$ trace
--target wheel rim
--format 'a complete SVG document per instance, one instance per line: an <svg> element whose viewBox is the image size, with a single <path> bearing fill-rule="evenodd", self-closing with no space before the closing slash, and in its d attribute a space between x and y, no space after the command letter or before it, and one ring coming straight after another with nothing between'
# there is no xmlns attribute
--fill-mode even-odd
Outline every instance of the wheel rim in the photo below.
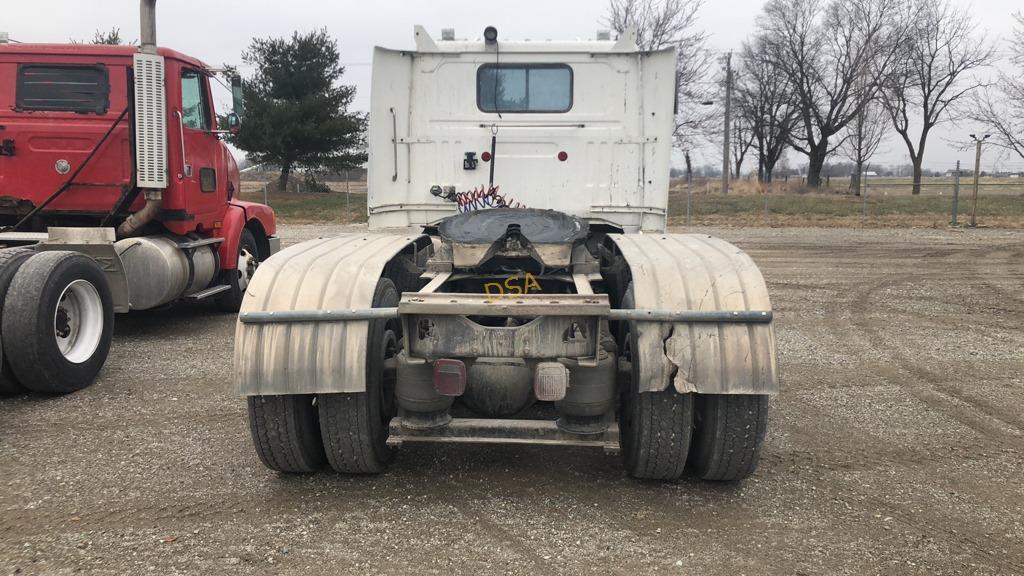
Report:
<svg viewBox="0 0 1024 576"><path fill-rule="evenodd" d="M72 281L62 292L54 314L54 336L58 349L67 361L78 364L86 361L92 357L101 342L104 325L103 303L99 293L93 284L83 279Z"/></svg>
<svg viewBox="0 0 1024 576"><path fill-rule="evenodd" d="M243 247L239 252L237 269L238 275L238 286L243 293L246 289L259 264L259 260L247 247Z"/></svg>

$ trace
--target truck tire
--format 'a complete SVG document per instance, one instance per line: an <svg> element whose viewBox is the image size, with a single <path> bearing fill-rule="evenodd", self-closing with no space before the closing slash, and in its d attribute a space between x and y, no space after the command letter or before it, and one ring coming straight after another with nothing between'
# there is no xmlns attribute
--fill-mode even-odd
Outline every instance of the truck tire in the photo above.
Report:
<svg viewBox="0 0 1024 576"><path fill-rule="evenodd" d="M394 457L395 450L387 445L390 421L396 414L394 370L386 370L386 360L397 357L400 328L399 320L375 320L370 322L367 342L366 391L357 393L320 394L318 400L321 433L328 461L336 471L351 474L370 474L383 472ZM373 307L396 307L399 301L399 294L391 279L383 278L377 284L373 300Z"/></svg>
<svg viewBox="0 0 1024 576"><path fill-rule="evenodd" d="M311 395L266 395L248 397L248 411L251 436L259 459L270 469L286 473L312 473L322 468L325 462L324 448L321 440L317 410L313 401L315 397Z"/></svg>
<svg viewBox="0 0 1024 576"><path fill-rule="evenodd" d="M35 392L50 394L66 394L83 388L91 384L106 360L111 345L114 319L110 288L105 274L93 259L81 253L61 251L39 253L26 260L14 276L5 300L2 328L4 334L18 334L17 338L4 338L4 349L14 373L22 385Z"/></svg>
<svg viewBox="0 0 1024 576"><path fill-rule="evenodd" d="M696 475L705 480L729 482L741 480L751 475L757 467L761 448L766 433L768 416L768 395L758 395L706 394L697 396L696 409L696 423L689 465Z"/></svg>
<svg viewBox="0 0 1024 576"><path fill-rule="evenodd" d="M636 329L629 323L623 339L624 353L633 366L629 385L621 389L619 415L621 453L626 471L634 477L641 479L667 481L677 481L685 471L692 434L694 403L692 394L679 394L672 388L656 392L640 392L637 360L632 352L636 345ZM622 302L622 308L634 308L633 291L631 284L627 289Z"/></svg>
<svg viewBox="0 0 1024 576"><path fill-rule="evenodd" d="M0 319L2 319L3 304L11 282L16 272L27 259L36 252L30 248L9 248L0 250ZM2 332L0 332L0 397L13 396L26 392L25 388L19 383L2 352Z"/></svg>
<svg viewBox="0 0 1024 576"><path fill-rule="evenodd" d="M255 237L249 229L243 229L240 239L237 265L235 269L225 270L222 273L223 282L230 288L216 299L216 304L220 310L230 313L238 313L250 280L258 267L260 262L258 245Z"/></svg>

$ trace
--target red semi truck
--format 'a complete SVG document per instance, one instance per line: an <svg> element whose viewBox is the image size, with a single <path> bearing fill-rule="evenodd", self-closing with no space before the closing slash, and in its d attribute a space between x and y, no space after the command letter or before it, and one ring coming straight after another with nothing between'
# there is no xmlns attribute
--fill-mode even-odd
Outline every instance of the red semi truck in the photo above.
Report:
<svg viewBox="0 0 1024 576"><path fill-rule="evenodd" d="M0 339L3 363L0 373L0 393L16 393L24 389L45 393L67 393L89 385L106 359L112 338L113 314L165 306L186 299L212 299L225 311L236 311L256 266L279 249L274 212L267 206L238 200L240 170L220 135L239 126L237 114L227 114L228 131L219 129L210 86L217 72L195 58L156 45L155 0L141 0L141 46L0 43ZM241 83L236 77L231 84L236 111L241 106Z"/></svg>

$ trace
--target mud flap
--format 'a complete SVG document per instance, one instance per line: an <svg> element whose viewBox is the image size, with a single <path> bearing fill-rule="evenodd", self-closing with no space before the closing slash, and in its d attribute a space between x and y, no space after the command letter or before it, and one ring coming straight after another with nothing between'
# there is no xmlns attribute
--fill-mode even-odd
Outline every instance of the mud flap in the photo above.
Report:
<svg viewBox="0 0 1024 576"><path fill-rule="evenodd" d="M637 349L633 357L639 364L640 391L662 391L673 385L680 393L695 392L713 394L771 394L779 392L773 324L769 323L670 323L637 321ZM760 271L747 254L725 241L705 235L687 234L609 235L625 259L631 272L636 307L642 309L711 311L732 310L771 310L767 289Z"/></svg>
<svg viewBox="0 0 1024 576"><path fill-rule="evenodd" d="M365 391L368 320L347 321L247 324L237 321L234 355L234 382L236 391L242 396L284 394L342 393ZM386 265L402 251L429 241L423 235L347 234L339 236L308 241L288 248L261 263L246 292L240 313L309 310L367 309L371 307L376 285Z"/></svg>

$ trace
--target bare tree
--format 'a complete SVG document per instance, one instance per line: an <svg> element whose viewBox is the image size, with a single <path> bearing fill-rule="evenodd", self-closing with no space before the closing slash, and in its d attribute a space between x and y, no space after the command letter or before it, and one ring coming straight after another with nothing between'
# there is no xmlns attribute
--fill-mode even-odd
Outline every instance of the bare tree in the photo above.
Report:
<svg viewBox="0 0 1024 576"><path fill-rule="evenodd" d="M732 161L734 166L733 173L733 178L738 180L741 176L741 171L743 163L748 152L754 143L755 137L750 125L741 116L733 119L732 134L730 142Z"/></svg>
<svg viewBox="0 0 1024 576"><path fill-rule="evenodd" d="M778 72L786 76L793 87L799 111L798 125L792 134L790 143L794 149L808 157L807 185L813 187L821 186L821 174L826 158L843 142L835 140L873 97L897 51L897 31L894 18L896 0L830 0L827 4L820 0L769 0L758 22L763 31L765 55Z"/></svg>
<svg viewBox="0 0 1024 576"><path fill-rule="evenodd" d="M1024 158L1024 13L1019 12L1014 15L1017 23L1010 43L1011 62L1016 68L1012 74L1001 73L995 86L988 87L977 95L970 115L972 120L979 122L989 127L994 134L993 143Z"/></svg>
<svg viewBox="0 0 1024 576"><path fill-rule="evenodd" d="M605 24L621 34L630 28L636 29L638 47L643 50L655 50L672 46L676 47L678 55L677 74L676 78L678 107L674 137L676 146L681 149L695 148L709 131L709 125L715 121L714 111L703 108L701 103L709 100L708 85L704 80L711 66L711 57L706 47L706 33L698 28L698 12L704 0L610 0L607 18Z"/></svg>
<svg viewBox="0 0 1024 576"><path fill-rule="evenodd" d="M861 113L850 123L847 136L840 150L842 154L854 164L854 172L851 176L851 191L857 196L861 196L862 184L862 176L868 163L877 151L884 139L890 126L890 117L886 109L877 101L872 101L862 108Z"/></svg>
<svg viewBox="0 0 1024 576"><path fill-rule="evenodd" d="M907 0L902 7L900 21L904 39L888 76L883 79L882 99L894 127L906 145L913 167L913 195L921 192L922 165L930 131L937 125L951 120L951 113L982 83L969 77L971 72L989 64L993 55L993 48L976 33L976 23L966 9L954 7L948 0Z"/></svg>
<svg viewBox="0 0 1024 576"><path fill-rule="evenodd" d="M752 40L744 43L740 56L740 70L736 87L736 102L739 121L749 127L758 160L758 181L770 184L775 167L788 144L797 113L796 101L792 87L786 75L779 72L768 58L764 58L765 48L763 36L755 36Z"/></svg>

